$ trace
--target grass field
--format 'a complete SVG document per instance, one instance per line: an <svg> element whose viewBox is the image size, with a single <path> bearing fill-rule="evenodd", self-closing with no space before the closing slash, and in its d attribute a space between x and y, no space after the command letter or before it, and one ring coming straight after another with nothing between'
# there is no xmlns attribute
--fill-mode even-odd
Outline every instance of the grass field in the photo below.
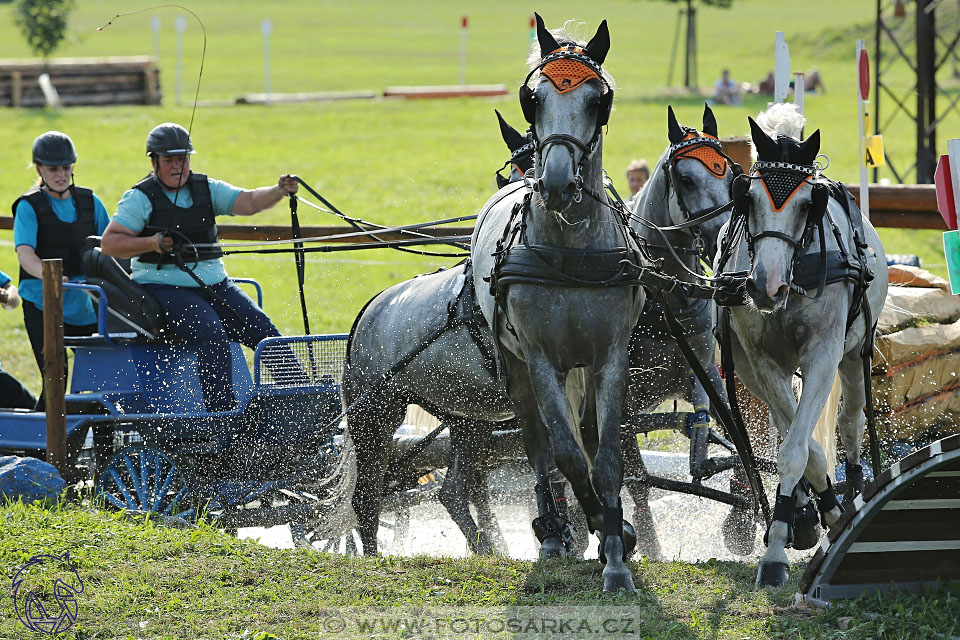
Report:
<svg viewBox="0 0 960 640"><path fill-rule="evenodd" d="M956 615L960 586L955 583L924 594L864 598L824 610L793 600L800 569L782 589L752 589L756 565L733 562L630 562L637 586L636 596L597 593L601 580L599 563L556 560L535 563L499 558L349 558L311 552L270 549L206 527L192 530L170 529L77 505L53 506L49 509L15 504L0 507L0 565L9 577L35 554L69 551L85 588L77 598L77 626L62 637L89 640L96 638L291 640L323 638L529 638L608 638L612 635L486 633L446 635L417 634L412 628L379 634L357 629L358 621L381 615L425 619L433 612L460 617L496 614L508 608L517 615L548 617L560 607L572 618L601 614L601 619L628 617L632 625L616 637L667 640L827 640L923 640L955 637L960 628ZM12 598L4 598L0 608L0 638L36 638L15 619ZM351 624L339 633L330 619Z"/></svg>

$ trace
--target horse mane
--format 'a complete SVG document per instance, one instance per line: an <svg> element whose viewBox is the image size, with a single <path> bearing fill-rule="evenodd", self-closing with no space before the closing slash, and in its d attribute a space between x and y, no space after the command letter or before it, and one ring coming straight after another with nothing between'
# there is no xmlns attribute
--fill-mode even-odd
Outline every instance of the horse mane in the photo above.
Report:
<svg viewBox="0 0 960 640"><path fill-rule="evenodd" d="M572 44L582 48L588 43L578 37L586 25L582 22L570 19L561 27L549 30L559 44L563 46ZM531 45L527 61L528 69L533 70L539 66L542 56L538 39L534 38ZM616 83L605 67L601 67L601 74L611 91L616 89ZM540 74L536 69L530 79L537 79Z"/></svg>
<svg viewBox="0 0 960 640"><path fill-rule="evenodd" d="M799 141L802 136L802 131L806 121L805 117L801 114L794 103L778 103L770 106L756 117L756 122L765 133L775 140L778 136L788 136ZM757 152L754 144L751 139L751 157L755 162L757 158Z"/></svg>

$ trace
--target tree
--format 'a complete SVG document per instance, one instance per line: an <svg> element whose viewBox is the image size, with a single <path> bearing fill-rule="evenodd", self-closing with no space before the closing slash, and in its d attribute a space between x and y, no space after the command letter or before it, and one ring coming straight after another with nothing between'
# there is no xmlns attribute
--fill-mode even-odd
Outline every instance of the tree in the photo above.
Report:
<svg viewBox="0 0 960 640"><path fill-rule="evenodd" d="M687 15L686 46L685 57L684 86L691 90L697 90L696 18L696 11L694 0L668 0L674 3L682 2L686 3L686 9L681 9L681 14ZM722 8L729 8L734 0L699 0L700 4ZM673 60L673 54L671 54L670 73L672 78ZM674 41L674 52L677 43ZM678 31L680 24L678 20Z"/></svg>
<svg viewBox="0 0 960 640"><path fill-rule="evenodd" d="M68 16L74 5L74 0L16 0L14 11L14 21L20 29L34 54L47 58L59 45L65 37L67 28Z"/></svg>

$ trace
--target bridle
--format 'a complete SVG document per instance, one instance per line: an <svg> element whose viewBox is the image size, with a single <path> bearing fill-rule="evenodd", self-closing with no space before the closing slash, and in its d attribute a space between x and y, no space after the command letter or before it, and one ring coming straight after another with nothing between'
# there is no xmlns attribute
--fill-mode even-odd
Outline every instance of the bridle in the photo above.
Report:
<svg viewBox="0 0 960 640"><path fill-rule="evenodd" d="M505 162L495 173L498 188L502 188L511 182L511 179L506 177L501 174L503 170L509 167L523 176L533 164L533 156L535 152L535 144L532 140L512 151L510 159Z"/></svg>
<svg viewBox="0 0 960 640"><path fill-rule="evenodd" d="M667 153L667 160L661 165L665 177L664 186L665 196L668 200L671 190L675 194L677 205L684 219L683 223L660 228L664 230L678 230L689 229L694 238L694 247L700 255L705 247L701 225L733 208L733 200L715 209L707 208L691 212L684 201L677 169L678 161L687 159L698 160L712 173L720 179L725 179L728 170L732 171L734 179L743 174L743 168L722 150L722 145L718 139L708 134L701 135L695 129L685 128L685 135L684 139L670 146ZM717 166L712 167L696 154L697 150L714 152L724 159L723 174L717 172Z"/></svg>
<svg viewBox="0 0 960 640"><path fill-rule="evenodd" d="M576 158L578 149L581 155L575 165L575 176L576 194L573 200L578 203L582 200L583 190L588 189L583 182L582 170L587 158L594 152L600 141L603 127L607 124L612 106L614 91L604 76L600 65L575 44L569 44L557 49L541 59L538 65L530 70L519 90L519 97L524 117L530 125L530 134L533 140L534 152L544 157L548 148L554 145L561 145L569 151L572 158ZM542 71L542 76L550 81L560 93L573 90L590 80L599 79L607 91L601 93L599 110L596 127L590 140L585 142L574 136L562 133L552 134L541 140L536 129L536 111L538 104L534 90L530 88L529 83L534 74ZM588 72L579 82L559 85L544 68L553 63L564 63L584 66Z"/></svg>
<svg viewBox="0 0 960 640"><path fill-rule="evenodd" d="M781 161L758 161L753 164L750 173L738 176L731 186L732 201L734 205L729 231L724 238L718 270L722 271L733 245L733 239L742 228L750 258L751 269L755 261L755 246L757 241L764 238L774 238L782 241L792 248L793 254L787 281L792 283L794 269L812 242L814 231L818 231L820 244L821 264L825 278L826 261L825 234L822 221L830 198L828 182L821 177L820 168L817 164L803 165ZM804 184L812 185L811 203L802 232L796 237L767 228L755 234L750 229L749 218L751 182L756 180L760 181L774 211L782 211L787 204L799 191ZM825 281L821 280L816 297L822 294Z"/></svg>

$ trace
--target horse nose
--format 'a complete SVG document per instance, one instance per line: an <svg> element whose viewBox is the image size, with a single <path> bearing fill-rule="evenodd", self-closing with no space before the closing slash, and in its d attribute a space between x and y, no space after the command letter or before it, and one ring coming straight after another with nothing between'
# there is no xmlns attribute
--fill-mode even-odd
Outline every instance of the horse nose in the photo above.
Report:
<svg viewBox="0 0 960 640"><path fill-rule="evenodd" d="M547 209L554 211L563 211L571 204L576 195L576 185L574 181L567 178L557 179L551 177L556 174L545 173L537 182L540 195Z"/></svg>
<svg viewBox="0 0 960 640"><path fill-rule="evenodd" d="M764 271L757 269L746 282L746 290L748 294L754 301L757 307L762 310L772 310L784 301L789 292L789 284L784 282L783 279L772 275L768 276ZM764 286L757 284L762 281Z"/></svg>

